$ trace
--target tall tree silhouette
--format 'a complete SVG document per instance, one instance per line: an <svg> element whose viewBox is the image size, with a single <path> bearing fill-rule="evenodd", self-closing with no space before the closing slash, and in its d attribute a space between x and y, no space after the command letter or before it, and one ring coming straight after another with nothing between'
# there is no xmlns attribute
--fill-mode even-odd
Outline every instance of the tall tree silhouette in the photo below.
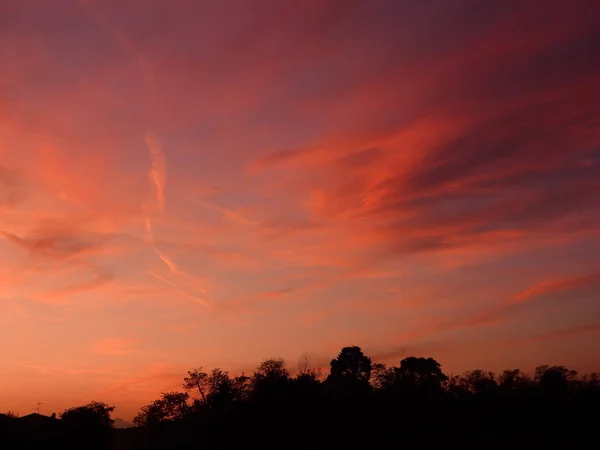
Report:
<svg viewBox="0 0 600 450"><path fill-rule="evenodd" d="M506 396L512 396L522 394L532 387L534 381L528 375L523 373L520 369L514 369L512 370L504 370L498 379L499 388L502 394Z"/></svg>
<svg viewBox="0 0 600 450"><path fill-rule="evenodd" d="M280 358L271 358L261 362L254 373L252 381L254 397L256 401L265 402L263 401L280 403L287 400L289 394L290 382L290 375L284 360Z"/></svg>
<svg viewBox="0 0 600 450"><path fill-rule="evenodd" d="M232 378L229 373L218 368L212 370L208 378L208 393L206 397L206 404L213 408L221 408L227 405L240 402L246 399L250 389L249 382L249 378L243 375Z"/></svg>
<svg viewBox="0 0 600 450"><path fill-rule="evenodd" d="M394 369L394 386L401 391L405 393L411 393L421 395L438 395L442 393L448 378L441 370L441 365L433 358L409 357L402 360L399 368Z"/></svg>
<svg viewBox="0 0 600 450"><path fill-rule="evenodd" d="M202 367L188 371L188 376L184 378L183 388L189 392L193 390L197 390L203 403L206 399L206 394L208 390L209 386L209 375L205 372L203 372Z"/></svg>
<svg viewBox="0 0 600 450"><path fill-rule="evenodd" d="M540 389L547 398L557 399L566 395L568 389L569 379L569 375L573 376L565 366L550 366L544 365L536 367L535 372L535 378L538 383Z"/></svg>
<svg viewBox="0 0 600 450"><path fill-rule="evenodd" d="M360 383L368 383L371 377L372 363L370 358L364 355L360 347L355 346L344 347L339 354L337 358L331 360L330 365L330 374L327 379L327 382L333 385Z"/></svg>

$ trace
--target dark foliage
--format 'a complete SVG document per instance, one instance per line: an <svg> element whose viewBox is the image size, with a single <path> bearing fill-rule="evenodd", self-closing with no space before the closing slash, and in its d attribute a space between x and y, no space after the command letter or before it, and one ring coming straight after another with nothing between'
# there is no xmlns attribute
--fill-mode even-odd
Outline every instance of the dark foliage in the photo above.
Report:
<svg viewBox="0 0 600 450"><path fill-rule="evenodd" d="M115 408L104 403L94 401L86 405L65 410L61 415L61 419L60 424L65 437L65 445L71 448L105 448L110 440L114 422L111 418L111 414Z"/></svg>
<svg viewBox="0 0 600 450"><path fill-rule="evenodd" d="M451 377L444 374L439 363L431 358L409 357L390 367L372 362L359 347L345 347L331 363L329 375L323 380L320 369L311 369L307 355L302 356L296 374L291 374L283 359L275 358L262 361L252 376L232 376L218 368L206 373L200 368L191 370L183 381L184 392L168 392L142 409L134 421L136 428L114 430L111 415L115 407L97 402L64 411L60 420L39 416L21 418L8 414L0 414L0 448L92 448L146 450L161 449L289 448L305 450L327 448L398 448L415 445L425 448L459 445L463 448L517 448L565 445L572 447L596 447L600 441L598 422L600 418L600 378L595 374L581 376L562 366L539 366L531 376L518 370L506 370L498 376L491 372L475 370Z"/></svg>

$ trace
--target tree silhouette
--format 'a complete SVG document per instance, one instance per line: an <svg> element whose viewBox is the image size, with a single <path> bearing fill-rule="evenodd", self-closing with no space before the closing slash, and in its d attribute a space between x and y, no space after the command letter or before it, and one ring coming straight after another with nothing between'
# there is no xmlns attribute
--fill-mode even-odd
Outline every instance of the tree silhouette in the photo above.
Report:
<svg viewBox="0 0 600 450"><path fill-rule="evenodd" d="M396 372L397 368L393 367L389 367L382 363L373 363L372 366L371 378L370 381L373 389L378 390L387 390L393 388L395 384Z"/></svg>
<svg viewBox="0 0 600 450"><path fill-rule="evenodd" d="M60 416L65 426L83 427L89 429L100 429L104 430L112 428L114 424L114 420L110 417L115 408L115 407L102 402L93 401L83 406L66 409Z"/></svg>
<svg viewBox="0 0 600 450"><path fill-rule="evenodd" d="M441 366L434 358L409 357L402 360L399 368L394 369L394 379L393 383L395 387L403 392L410 393L432 395L439 395L443 390L448 378L441 370Z"/></svg>
<svg viewBox="0 0 600 450"><path fill-rule="evenodd" d="M303 353L300 358L298 364L298 371L295 377L290 380L290 394L297 413L301 415L305 415L309 414L310 405L318 401L319 397L322 393L321 373L321 369L314 369L310 367L310 355L307 353Z"/></svg>
<svg viewBox="0 0 600 450"><path fill-rule="evenodd" d="M243 375L233 378L229 376L228 372L215 368L209 375L207 381L209 391L206 397L206 403L211 407L216 408L223 407L229 404L238 403L246 399L250 388L249 383L249 378Z"/></svg>
<svg viewBox="0 0 600 450"><path fill-rule="evenodd" d="M65 410L61 415L61 419L62 425L69 438L68 444L75 447L79 447L83 445L89 448L104 446L109 438L115 421L110 417L115 408L102 402L93 401L86 405Z"/></svg>
<svg viewBox="0 0 600 450"><path fill-rule="evenodd" d="M497 383L493 372L487 372L479 369L477 370L469 371L465 372L461 378L461 382L467 392L469 392L474 395L485 396L493 395L498 390L498 383Z"/></svg>
<svg viewBox="0 0 600 450"><path fill-rule="evenodd" d="M270 438L273 434L299 437L289 444L292 449L305 450L312 447L351 448L365 447L365 442L376 448L385 448L391 440L397 439L406 445L435 446L458 444L466 448L489 446L514 446L514 442L534 442L536 447L552 447L556 442L567 441L575 448L595 448L597 441L597 425L600 418L600 379L597 374L581 375L563 366L538 366L533 377L516 369L503 371L499 377L488 371L474 370L448 378L435 358L407 357L397 367L373 362L358 347L344 347L330 365L330 374L323 383L318 370L310 369L307 354L301 358L296 375L292 378L283 358L273 358L262 361L251 376L232 376L227 372L217 368L208 373L199 368L190 370L182 381L187 392L166 392L158 399L143 408L133 421L137 427L126 430L114 430L111 417L114 407L98 401L66 410L61 415L61 421L32 413L21 418L0 414L0 447L4 450L32 448L161 450L168 448L237 448L247 446L265 449L281 448L283 440ZM199 397L190 407L188 392L198 393Z"/></svg>
<svg viewBox="0 0 600 450"><path fill-rule="evenodd" d="M147 426L151 427L167 421L171 421L183 418L188 408L187 401L190 394L179 392L170 391L162 394L161 398L148 405L141 408L141 412L134 418L133 423L137 426Z"/></svg>
<svg viewBox="0 0 600 450"><path fill-rule="evenodd" d="M566 395L568 389L569 377L573 377L577 374L571 374L567 368L563 366L550 366L544 365L536 367L535 372L535 378L541 390L546 397L554 399Z"/></svg>
<svg viewBox="0 0 600 450"><path fill-rule="evenodd" d="M261 362L257 368L252 378L253 396L256 401L263 402L271 402L275 401L279 402L286 401L289 393L290 381L290 375L284 360L280 358L271 358Z"/></svg>
<svg viewBox="0 0 600 450"><path fill-rule="evenodd" d="M370 379L372 367L371 359L364 355L360 347L356 346L344 347L336 358L330 361L330 374L326 381L334 385L354 383L368 383Z"/></svg>
<svg viewBox="0 0 600 450"><path fill-rule="evenodd" d="M504 370L498 380L499 388L503 395L508 396L513 396L524 392L533 385L533 380L519 369L514 369L512 370Z"/></svg>
<svg viewBox="0 0 600 450"><path fill-rule="evenodd" d="M188 377L184 378L183 388L189 392L193 390L197 390L203 403L204 401L205 403L207 390L209 389L209 375L202 371L202 367L188 371Z"/></svg>
<svg viewBox="0 0 600 450"><path fill-rule="evenodd" d="M270 358L272 359L267 359L261 362L257 368L254 374L254 378L259 380L263 379L276 380L289 380L289 372L286 367L285 361L281 358Z"/></svg>
<svg viewBox="0 0 600 450"><path fill-rule="evenodd" d="M298 361L298 374L303 374L307 373L310 369L309 367L311 358L309 353L305 352L300 357Z"/></svg>

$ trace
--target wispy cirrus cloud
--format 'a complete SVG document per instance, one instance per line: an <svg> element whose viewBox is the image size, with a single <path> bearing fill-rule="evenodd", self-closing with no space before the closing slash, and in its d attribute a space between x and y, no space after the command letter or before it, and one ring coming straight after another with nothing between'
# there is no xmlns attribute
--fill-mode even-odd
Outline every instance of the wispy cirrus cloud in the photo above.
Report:
<svg viewBox="0 0 600 450"><path fill-rule="evenodd" d="M39 300L53 302L61 302L66 297L85 293L94 290L109 283L113 278L112 274L98 274L90 280L59 287L36 295L35 298Z"/></svg>
<svg viewBox="0 0 600 450"><path fill-rule="evenodd" d="M165 194L166 188L167 174L166 157L156 136L147 133L145 139L151 159L151 168L149 172L149 178L155 190L155 197L158 213L164 214L166 201ZM156 246L151 218L146 216L145 223L147 234L147 239L153 250L159 258L168 268L173 275L180 276L187 278L192 278L190 275L182 271L173 260ZM166 283L177 291L182 293L204 307L210 308L210 303L198 296L192 294L175 282L167 279L153 272L150 272L152 276ZM211 300L213 299L202 286L198 286L198 280L194 280L203 296Z"/></svg>
<svg viewBox="0 0 600 450"><path fill-rule="evenodd" d="M600 285L600 274L593 274L559 279L541 283L534 285L527 289L518 293L514 298L514 302L526 302L538 297L586 287L592 287L595 285Z"/></svg>
<svg viewBox="0 0 600 450"><path fill-rule="evenodd" d="M156 136L149 133L146 133L145 140L150 155L151 163L151 168L149 171L149 177L155 190L155 198L158 211L162 213L165 207L165 194L167 177L166 162L166 157Z"/></svg>
<svg viewBox="0 0 600 450"><path fill-rule="evenodd" d="M32 230L26 235L22 236L6 231L1 231L0 233L5 239L29 252L31 256L53 260L66 260L80 257L95 251L100 251L103 244L108 242L112 236L108 234L99 234L83 230L76 222L68 223L62 223L51 220L43 220L39 226Z"/></svg>

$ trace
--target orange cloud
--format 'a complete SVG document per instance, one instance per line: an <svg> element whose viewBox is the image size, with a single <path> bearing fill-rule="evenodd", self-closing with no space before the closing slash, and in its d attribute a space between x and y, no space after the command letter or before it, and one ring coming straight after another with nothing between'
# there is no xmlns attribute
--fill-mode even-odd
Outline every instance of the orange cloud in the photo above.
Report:
<svg viewBox="0 0 600 450"><path fill-rule="evenodd" d="M600 274L592 274L589 275L567 278L545 282L535 285L517 294L514 299L515 302L525 302L537 297L584 287L590 287L600 283Z"/></svg>
<svg viewBox="0 0 600 450"><path fill-rule="evenodd" d="M72 295L84 293L105 285L113 279L113 276L109 274L101 274L89 281L64 286L36 295L36 298L45 301L55 302L58 301L62 301L64 297L72 296Z"/></svg>
<svg viewBox="0 0 600 450"><path fill-rule="evenodd" d="M35 255L40 255L45 257L61 259L66 258L80 254L90 247L88 244L81 242L73 235L69 229L59 230L48 230L47 235L45 229L36 235L28 238L23 238L12 233L3 231L1 233L5 238Z"/></svg>

